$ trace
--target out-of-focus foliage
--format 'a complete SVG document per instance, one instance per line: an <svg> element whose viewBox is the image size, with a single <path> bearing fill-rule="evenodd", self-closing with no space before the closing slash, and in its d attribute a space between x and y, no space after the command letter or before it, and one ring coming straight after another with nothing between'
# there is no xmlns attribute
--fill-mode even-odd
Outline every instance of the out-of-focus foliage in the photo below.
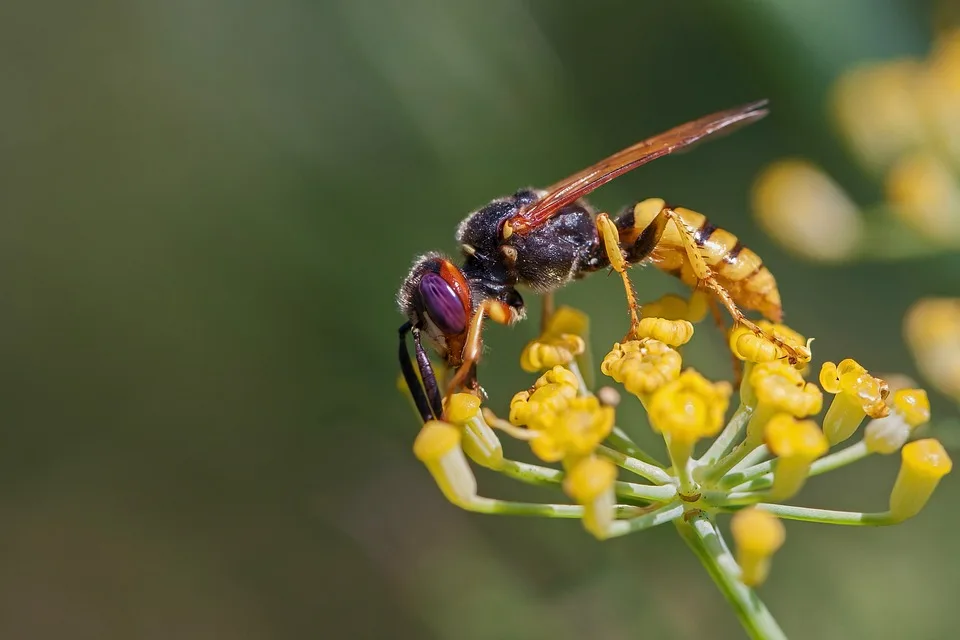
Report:
<svg viewBox="0 0 960 640"><path fill-rule="evenodd" d="M4 415L0 457L0 637L521 638L741 637L737 621L671 531L657 531L600 545L578 527L464 514L447 505L410 449L419 426L395 388L397 314L392 297L416 252L453 248L454 226L467 211L520 186L548 184L631 142L696 116L761 97L772 99L771 118L682 156L658 161L602 190L593 200L608 211L651 195L692 207L739 235L777 275L789 324L817 338L817 353L848 353L874 371L914 373L899 331L905 309L920 295L960 296L960 256L946 254L903 263L819 267L785 256L747 216L750 182L763 165L790 154L816 158L859 202L878 201L881 190L850 163L823 110L832 80L858 60L925 55L932 41L931 7L906 0L653 3L335 1L6 2L0 8L2 250ZM955 627L960 566L949 550L958 517L947 508L927 511L902 527L865 531L812 527L783 548L762 594L788 634L797 637L947 637ZM510 330L492 326L481 374L495 399L533 382L515 358L537 331L535 320ZM561 301L592 309L592 336L608 344L625 322L620 283L597 275L564 291ZM892 475L887 465L866 465L844 493L810 480L800 499L838 508L884 503ZM696 347L714 379L729 372L720 333ZM634 271L646 300L679 286L655 270ZM948 476L936 497L947 506L960 495ZM506 488L493 474L481 474L481 488ZM934 397L935 418L955 406Z"/></svg>

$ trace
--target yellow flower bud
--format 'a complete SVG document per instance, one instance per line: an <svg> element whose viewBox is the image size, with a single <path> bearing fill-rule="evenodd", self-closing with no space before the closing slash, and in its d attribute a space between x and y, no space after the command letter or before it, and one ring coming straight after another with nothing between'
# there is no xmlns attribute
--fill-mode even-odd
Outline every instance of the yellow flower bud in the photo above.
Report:
<svg viewBox="0 0 960 640"><path fill-rule="evenodd" d="M917 97L918 82L922 72L921 64L918 60L905 59L860 66L844 73L834 86L834 115L841 132L866 164L878 169L887 165L905 151L923 145L926 140L926 132Z"/></svg>
<svg viewBox="0 0 960 640"><path fill-rule="evenodd" d="M665 384L679 378L682 361L679 353L664 343L656 340L646 339L615 344L613 349L604 359L601 365L601 372L624 385L625 389L642 399L652 393Z"/></svg>
<svg viewBox="0 0 960 640"><path fill-rule="evenodd" d="M511 401L509 419L511 423L518 426L526 425L536 428L532 423L539 414L555 412L565 407L569 400L577 396L579 386L579 382L574 374L565 368L558 366L548 371L537 380L532 391L524 391L516 394Z"/></svg>
<svg viewBox="0 0 960 640"><path fill-rule="evenodd" d="M941 478L952 470L952 461L943 447L936 439L923 439L906 444L902 449L902 460L900 470L890 497L890 514L893 519L900 520L911 518L921 511L936 488Z"/></svg>
<svg viewBox="0 0 960 640"><path fill-rule="evenodd" d="M872 376L860 365L852 359L845 359L838 365L831 362L825 362L820 371L820 382L823 389L829 393L836 394L823 421L823 429L832 446L849 438L867 415L873 418L882 418L889 414L889 409L886 404L887 386L883 380Z"/></svg>
<svg viewBox="0 0 960 640"><path fill-rule="evenodd" d="M781 500L791 497L800 491L808 476L812 462L827 452L829 446L826 438L815 422L811 420L799 421L787 414L782 413L771 419L766 426L764 434L766 443L771 452L778 458L774 471L773 487L771 491L773 499Z"/></svg>
<svg viewBox="0 0 960 640"><path fill-rule="evenodd" d="M703 291L695 290L688 299L672 294L666 294L655 301L646 303L641 306L641 318L661 318L671 320L685 320L695 324L703 320L708 311L709 295Z"/></svg>
<svg viewBox="0 0 960 640"><path fill-rule="evenodd" d="M425 464L443 493L453 503L460 504L476 494L476 479L460 447L461 437L461 429L444 422L434 420L425 423L414 443L414 455Z"/></svg>
<svg viewBox="0 0 960 640"><path fill-rule="evenodd" d="M927 422L930 416L930 407L926 392L921 389L902 389L894 392L890 415L883 418L872 420L865 429L864 436L864 441L868 449L872 452L883 454L890 454L896 451L906 443L913 429Z"/></svg>
<svg viewBox="0 0 960 640"><path fill-rule="evenodd" d="M651 397L648 408L649 422L655 431L664 435L671 450L671 457L675 464L681 464L690 454L694 445L699 439L716 435L722 427L732 389L727 382L711 383L693 369L687 369L675 380L659 388Z"/></svg>
<svg viewBox="0 0 960 640"><path fill-rule="evenodd" d="M479 397L469 393L455 393L446 402L446 410L445 414L448 421L457 425L463 425L479 415L481 402Z"/></svg>
<svg viewBox="0 0 960 640"><path fill-rule="evenodd" d="M772 556L785 542L785 529L780 520L768 512L753 507L736 512L732 518L730 527L736 550L736 558L741 570L741 580L745 585L753 587L762 584L769 573Z"/></svg>
<svg viewBox="0 0 960 640"><path fill-rule="evenodd" d="M597 538L605 538L615 514L615 503L614 484L617 474L616 466L608 460L591 456L579 460L568 470L563 486L566 493L579 504L584 507L583 526Z"/></svg>
<svg viewBox="0 0 960 640"><path fill-rule="evenodd" d="M749 329L740 325L736 325L729 330L728 343L731 351L738 359L749 362L762 363L785 359L787 355L782 348L778 347L765 336L758 336ZM762 320L757 323L767 336L773 336L793 347L804 356L797 366L802 369L810 359L811 355L806 340L802 335L785 325L772 323L768 321Z"/></svg>
<svg viewBox="0 0 960 640"><path fill-rule="evenodd" d="M910 427L915 428L929 421L931 413L929 400L926 392L922 389L900 389L894 393L892 404L893 411L901 415Z"/></svg>
<svg viewBox="0 0 960 640"><path fill-rule="evenodd" d="M960 110L960 31L954 27L941 36L929 57L921 102L926 117L931 129L935 133L934 144L935 148L944 152L955 162L960 161L960 124L956 115ZM937 4L939 8L951 8L956 13L956 3L942 2Z"/></svg>
<svg viewBox="0 0 960 640"><path fill-rule="evenodd" d="M538 431L538 435L530 441L531 449L536 456L547 462L556 462L571 456L584 456L593 452L596 448L612 431L614 420L614 409L600 404L596 396L573 397L560 411L544 409L529 426Z"/></svg>
<svg viewBox="0 0 960 640"><path fill-rule="evenodd" d="M694 330L692 324L686 320L668 320L663 318L647 317L640 320L636 333L639 338L647 338L659 341L673 347L685 344L692 338Z"/></svg>
<svg viewBox="0 0 960 640"><path fill-rule="evenodd" d="M528 372L550 369L558 365L568 366L578 356L584 353L586 349L585 339L589 329L589 319L583 312L564 306L557 309L550 317L543 333L525 347L521 355L521 367Z"/></svg>
<svg viewBox="0 0 960 640"><path fill-rule="evenodd" d="M886 178L886 189L891 208L904 223L914 229L929 241L942 245L960 245L960 186L950 166L934 153L927 151L921 151L902 157L893 165Z"/></svg>
<svg viewBox="0 0 960 640"><path fill-rule="evenodd" d="M805 382L799 371L782 361L778 360L754 365L748 379L757 400L757 405L748 427L748 439L757 442L763 437L763 430L767 422L777 413L784 412L798 418L804 417L818 413L822 407L822 394L815 384Z"/></svg>
<svg viewBox="0 0 960 640"><path fill-rule="evenodd" d="M915 303L906 316L904 330L907 341L919 369L927 380L946 395L960 400L960 298L926 298Z"/></svg>
<svg viewBox="0 0 960 640"><path fill-rule="evenodd" d="M564 335L548 343L533 341L526 346L521 354L520 364L522 369L528 372L534 372L560 365L569 365L579 355L585 352L585 341L578 336Z"/></svg>
<svg viewBox="0 0 960 640"><path fill-rule="evenodd" d="M801 160L789 159L776 162L762 172L753 186L753 208L755 216L765 232L789 250L805 258L820 261L837 261L847 258L855 252L862 238L864 225L857 207L844 190L815 165Z"/></svg>

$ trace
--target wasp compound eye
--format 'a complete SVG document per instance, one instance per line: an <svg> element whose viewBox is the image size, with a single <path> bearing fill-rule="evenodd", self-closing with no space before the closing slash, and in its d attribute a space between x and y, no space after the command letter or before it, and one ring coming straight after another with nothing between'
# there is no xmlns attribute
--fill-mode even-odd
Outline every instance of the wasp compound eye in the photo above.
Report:
<svg viewBox="0 0 960 640"><path fill-rule="evenodd" d="M424 274L419 284L419 292L426 311L439 330L446 335L456 335L465 331L467 323L466 311L460 298L452 286L445 281L440 275L429 272Z"/></svg>

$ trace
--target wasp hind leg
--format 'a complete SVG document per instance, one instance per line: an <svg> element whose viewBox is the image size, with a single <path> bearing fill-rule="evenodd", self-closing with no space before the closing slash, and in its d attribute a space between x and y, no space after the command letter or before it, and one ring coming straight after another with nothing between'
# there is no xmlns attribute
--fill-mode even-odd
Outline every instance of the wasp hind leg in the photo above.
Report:
<svg viewBox="0 0 960 640"><path fill-rule="evenodd" d="M668 206L662 206L659 211L629 246L626 251L626 259L631 263L641 261L650 255L660 242L666 229L668 222L672 221L676 227L680 241L687 259L687 264L698 281L698 285L713 294L728 311L735 324L743 326L756 335L768 340L784 353L792 364L804 358L804 354L771 333L766 332L746 317L736 304L728 290L721 284L707 264L697 244L696 232L678 213ZM622 236L628 238L635 233L633 210L619 219L617 224ZM645 201L652 204L656 201Z"/></svg>

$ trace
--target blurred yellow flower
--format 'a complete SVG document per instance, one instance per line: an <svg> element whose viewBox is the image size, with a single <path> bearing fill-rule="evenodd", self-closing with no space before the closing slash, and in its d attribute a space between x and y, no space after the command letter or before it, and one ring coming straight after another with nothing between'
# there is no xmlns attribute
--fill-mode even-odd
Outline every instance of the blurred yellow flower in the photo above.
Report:
<svg viewBox="0 0 960 640"><path fill-rule="evenodd" d="M764 169L755 182L752 193L754 214L764 231L787 249L803 257L819 261L839 261L850 257L857 249L863 237L864 225L858 208L842 188L812 163L796 159L784 159L776 162Z"/></svg>
<svg viewBox="0 0 960 640"><path fill-rule="evenodd" d="M935 387L945 394L960 401L960 298L928 298L920 300L913 305L906 315L904 329L906 340L918 367L925 378Z"/></svg>
<svg viewBox="0 0 960 640"><path fill-rule="evenodd" d="M741 581L748 586L757 586L765 581L769 573L771 559L773 555L785 542L785 528L778 518L767 512L754 508L750 508L737 512L732 518L730 527L736 550L737 560L741 570Z"/></svg>
<svg viewBox="0 0 960 640"><path fill-rule="evenodd" d="M575 358L585 352L586 345L585 340L589 330L589 319L583 312L563 305L551 315L542 334L526 346L521 354L521 366L525 371L532 372L550 369L556 366L566 366L571 364Z"/></svg>

